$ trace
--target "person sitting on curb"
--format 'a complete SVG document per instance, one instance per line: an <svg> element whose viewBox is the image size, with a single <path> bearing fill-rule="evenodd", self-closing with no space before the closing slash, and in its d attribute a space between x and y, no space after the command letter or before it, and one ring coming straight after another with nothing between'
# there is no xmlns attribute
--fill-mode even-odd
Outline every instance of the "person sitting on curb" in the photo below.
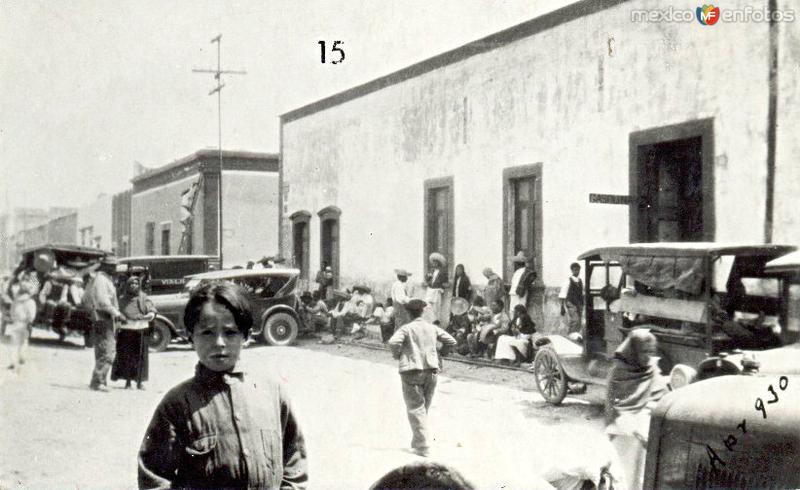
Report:
<svg viewBox="0 0 800 490"><path fill-rule="evenodd" d="M491 303L492 317L489 323L482 326L480 331L472 333L468 338L470 345L471 357L479 357L485 354L491 359L494 354L494 349L498 336L508 332L510 320L504 310L504 301L497 299Z"/></svg>

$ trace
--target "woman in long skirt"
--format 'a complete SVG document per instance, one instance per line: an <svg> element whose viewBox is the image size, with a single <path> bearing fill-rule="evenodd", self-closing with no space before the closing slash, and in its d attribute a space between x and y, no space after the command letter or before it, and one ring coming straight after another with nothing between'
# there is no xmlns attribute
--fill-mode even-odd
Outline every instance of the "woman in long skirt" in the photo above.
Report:
<svg viewBox="0 0 800 490"><path fill-rule="evenodd" d="M144 389L143 383L148 380L148 339L151 332L149 324L155 316L156 310L145 294L141 291L139 278L134 276L128 279L126 283L126 291L119 301L120 309L127 321L121 324L118 334L116 346L116 354L113 364L111 375L112 382L118 379L126 379L125 389L130 388L132 381L136 381L138 389Z"/></svg>

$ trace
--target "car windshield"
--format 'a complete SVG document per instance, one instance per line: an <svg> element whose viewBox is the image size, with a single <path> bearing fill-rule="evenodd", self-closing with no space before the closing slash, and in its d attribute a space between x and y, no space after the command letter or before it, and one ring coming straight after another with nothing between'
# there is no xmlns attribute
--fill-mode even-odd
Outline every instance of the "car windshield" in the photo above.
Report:
<svg viewBox="0 0 800 490"><path fill-rule="evenodd" d="M193 290L200 284L201 280L196 278L192 279L191 279L185 284L184 289L185 292L190 292Z"/></svg>
<svg viewBox="0 0 800 490"><path fill-rule="evenodd" d="M253 297L258 298L266 299L285 296L292 293L297 283L297 276L273 275L246 275L248 276L232 277L224 280L237 284ZM192 278L188 281L184 288L184 292L190 292L203 282L209 281L206 279Z"/></svg>

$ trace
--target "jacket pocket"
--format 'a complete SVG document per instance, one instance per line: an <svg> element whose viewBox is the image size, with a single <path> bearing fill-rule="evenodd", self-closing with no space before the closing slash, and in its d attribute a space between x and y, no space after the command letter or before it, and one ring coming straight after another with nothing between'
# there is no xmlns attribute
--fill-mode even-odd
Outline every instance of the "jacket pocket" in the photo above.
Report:
<svg viewBox="0 0 800 490"><path fill-rule="evenodd" d="M217 437L215 433L210 435L206 435L195 438L184 450L192 457L200 457L208 455L213 451L217 444Z"/></svg>

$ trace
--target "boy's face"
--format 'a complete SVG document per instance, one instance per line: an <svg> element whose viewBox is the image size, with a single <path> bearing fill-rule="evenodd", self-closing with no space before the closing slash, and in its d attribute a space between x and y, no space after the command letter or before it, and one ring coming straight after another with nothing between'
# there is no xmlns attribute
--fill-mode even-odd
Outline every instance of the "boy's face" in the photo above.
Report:
<svg viewBox="0 0 800 490"><path fill-rule="evenodd" d="M192 338L195 350L201 363L210 370L220 372L232 370L238 362L242 347L245 339L235 323L233 315L226 307L215 302L208 302L203 305L198 322L195 326Z"/></svg>
<svg viewBox="0 0 800 490"><path fill-rule="evenodd" d="M500 303L496 302L492 302L491 304L491 308L492 312L496 314L501 312L503 308L503 307Z"/></svg>
<svg viewBox="0 0 800 490"><path fill-rule="evenodd" d="M572 266L571 269L572 276L577 277L579 276L581 268L579 267L581 266Z"/></svg>

